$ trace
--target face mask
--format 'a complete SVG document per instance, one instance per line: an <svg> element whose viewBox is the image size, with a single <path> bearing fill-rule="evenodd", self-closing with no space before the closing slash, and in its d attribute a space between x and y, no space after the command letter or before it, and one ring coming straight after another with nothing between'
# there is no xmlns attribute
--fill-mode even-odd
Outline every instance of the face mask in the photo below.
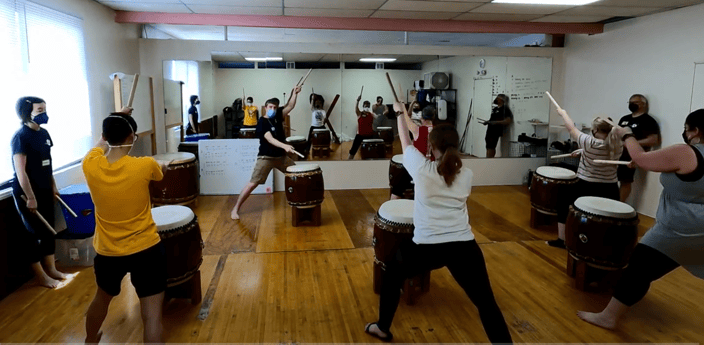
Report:
<svg viewBox="0 0 704 345"><path fill-rule="evenodd" d="M629 103L628 108L631 112L635 112L639 110L639 108L638 104L634 103Z"/></svg>
<svg viewBox="0 0 704 345"><path fill-rule="evenodd" d="M267 109L267 117L271 118L275 116L276 110L272 109Z"/></svg>
<svg viewBox="0 0 704 345"><path fill-rule="evenodd" d="M46 111L35 116L32 120L34 122L39 125L45 124L48 123L48 119L49 119L46 113Z"/></svg>
<svg viewBox="0 0 704 345"><path fill-rule="evenodd" d="M494 103L493 105L492 103L492 109L494 109L498 108L498 104Z"/></svg>
<svg viewBox="0 0 704 345"><path fill-rule="evenodd" d="M689 145L690 144L686 134L686 129L684 132L683 130L682 136L685 143Z"/></svg>
<svg viewBox="0 0 704 345"><path fill-rule="evenodd" d="M250 106L254 103L252 102L246 102L247 105Z"/></svg>
<svg viewBox="0 0 704 345"><path fill-rule="evenodd" d="M195 105L199 105L200 103L200 102L198 99L195 103Z"/></svg>
<svg viewBox="0 0 704 345"><path fill-rule="evenodd" d="M370 110L370 108L368 107L364 107L363 110L365 112L369 112Z"/></svg>

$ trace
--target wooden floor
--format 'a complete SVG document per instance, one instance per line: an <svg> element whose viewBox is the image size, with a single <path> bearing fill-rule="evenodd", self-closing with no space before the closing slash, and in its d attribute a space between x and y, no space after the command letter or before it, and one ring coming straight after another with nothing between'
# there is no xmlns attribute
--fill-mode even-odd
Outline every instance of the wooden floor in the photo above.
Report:
<svg viewBox="0 0 704 345"><path fill-rule="evenodd" d="M363 332L364 323L376 320L379 297L372 292L372 229L374 212L388 197L388 189L327 191L322 210L323 226L291 228L291 212L282 193L252 196L243 207L241 221L233 221L228 217L236 196L202 196L196 211L205 243L202 273L203 305L191 305L185 300L173 300L165 306L165 337L168 342L189 343L281 343L338 343L378 342ZM704 342L703 319L704 283L680 268L654 284L645 299L630 310L617 331L607 331L583 322L575 315L577 310L601 310L610 297L608 291L583 292L573 289L573 280L565 274L566 251L546 246L544 240L556 237L554 229L530 229L529 224L529 197L525 187L475 187L468 203L471 211L471 225L485 257L494 292L516 343L587 343ZM29 283L0 302L0 342L81 342L84 336L85 312L94 294L95 282L92 268L79 269L72 283L59 290L49 290ZM468 343L488 342L475 309L445 268L432 272L430 291L411 307L401 303L392 327L396 342ZM103 343L141 342L142 330L137 296L126 278L121 295L114 299L104 326ZM653 223L652 219L642 216L641 235Z"/></svg>

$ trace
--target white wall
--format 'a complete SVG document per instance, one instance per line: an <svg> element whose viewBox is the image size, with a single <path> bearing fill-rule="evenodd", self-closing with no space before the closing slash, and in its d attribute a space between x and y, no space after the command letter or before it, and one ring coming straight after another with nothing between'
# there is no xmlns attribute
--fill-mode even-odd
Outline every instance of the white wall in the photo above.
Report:
<svg viewBox="0 0 704 345"><path fill-rule="evenodd" d="M594 35L568 35L565 51L565 73L564 96L557 99L576 121L590 123L594 116L605 114L617 119L628 113L627 102L631 94L642 93L649 99L651 113L658 121L661 127L663 147L682 142L681 134L689 109L694 67L694 62L704 62L704 51L702 44L704 37L704 4L606 25L604 34ZM639 172L636 176L634 191L629 201L640 212L651 216L655 215L661 189L658 179L660 174Z"/></svg>

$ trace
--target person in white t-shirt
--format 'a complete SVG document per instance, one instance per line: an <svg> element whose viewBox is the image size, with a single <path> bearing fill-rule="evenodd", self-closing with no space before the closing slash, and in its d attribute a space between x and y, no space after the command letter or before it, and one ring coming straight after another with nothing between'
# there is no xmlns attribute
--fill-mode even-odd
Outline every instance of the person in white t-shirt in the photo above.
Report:
<svg viewBox="0 0 704 345"><path fill-rule="evenodd" d="M455 279L477 308L489 341L493 343L508 343L512 342L505 320L494 298L482 252L475 240L469 224L469 216L466 202L471 191L472 171L462 165L458 150L459 138L456 130L450 125L435 126L429 136L430 146L436 161L430 161L413 145L405 119L408 115L405 107L399 102L394 105L395 110L405 113L397 118L400 139L404 155L403 160L404 166L415 182L415 194L413 220L415 227L413 241L402 243L395 261L388 263L381 289L378 321L366 325L364 332L388 342L393 338L390 329L400 298L400 290L405 279L427 271L447 267Z"/></svg>

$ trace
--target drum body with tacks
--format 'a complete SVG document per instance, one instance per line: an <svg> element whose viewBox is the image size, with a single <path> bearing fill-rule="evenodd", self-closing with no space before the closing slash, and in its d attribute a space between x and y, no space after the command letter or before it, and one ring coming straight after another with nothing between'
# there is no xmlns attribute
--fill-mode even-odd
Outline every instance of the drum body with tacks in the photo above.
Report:
<svg viewBox="0 0 704 345"><path fill-rule="evenodd" d="M312 146L315 147L329 147L331 143L331 139L330 132L328 129L324 129L320 128L322 129L313 129L312 138Z"/></svg>
<svg viewBox="0 0 704 345"><path fill-rule="evenodd" d="M380 293L384 278L384 275L388 265L395 261L397 253L402 243L412 241L414 228L413 221L413 200L398 199L400 200L390 200L383 203L375 217L373 244L375 253L374 264L373 288L375 293ZM404 296L408 304L413 304L418 295L428 291L430 282L430 273L429 271L408 279L404 284L403 290Z"/></svg>
<svg viewBox="0 0 704 345"><path fill-rule="evenodd" d="M391 127L378 127L375 131L376 134L378 138L383 140L387 151L391 152L393 147L394 137L393 128Z"/></svg>
<svg viewBox="0 0 704 345"><path fill-rule="evenodd" d="M296 207L311 207L321 204L324 198L324 183L322 171L318 164L302 164L298 165L289 166L285 174L285 189L286 195L289 205Z"/></svg>
<svg viewBox="0 0 704 345"><path fill-rule="evenodd" d="M538 167L533 175L530 188L530 196L531 206L541 212L549 214L557 214L558 202L558 195L565 193L569 193L578 180L576 173L568 169L557 167L548 166Z"/></svg>
<svg viewBox="0 0 704 345"><path fill-rule="evenodd" d="M156 205L173 204L187 204L196 200L199 193L199 176L198 165L194 154L187 152L180 152L176 153L170 153L153 156L153 158L159 161L171 162L168 166L161 181L150 181L150 193L152 203Z"/></svg>
<svg viewBox="0 0 704 345"><path fill-rule="evenodd" d="M614 200L597 197L581 197L576 200L570 209L566 223L565 244L571 256L584 261L592 265L610 268L620 268L625 267L638 241L638 231L637 227L639 220L636 212L630 205Z"/></svg>
<svg viewBox="0 0 704 345"><path fill-rule="evenodd" d="M256 128L240 128L239 137L239 138L246 139L256 139Z"/></svg>
<svg viewBox="0 0 704 345"><path fill-rule="evenodd" d="M301 136L291 136L286 138L286 143L293 146L294 150L301 154L305 156L307 147L307 141L305 137ZM294 153L287 154L294 160L303 160L306 158L302 158Z"/></svg>
<svg viewBox="0 0 704 345"><path fill-rule="evenodd" d="M170 287L184 283L193 277L199 269L203 259L202 257L203 243L197 218L191 209L185 206L169 205L151 209L153 219L156 224L159 235L166 251L167 269L167 286Z"/></svg>
<svg viewBox="0 0 704 345"><path fill-rule="evenodd" d="M403 197L407 199L414 199L414 187L412 179L403 165L403 157L402 153L397 155L394 155L390 161L389 170L389 178L390 186L392 189L396 186L402 184L406 187L403 193Z"/></svg>
<svg viewBox="0 0 704 345"><path fill-rule="evenodd" d="M360 149L360 154L362 159L380 159L386 157L386 148L383 139L366 139L362 141Z"/></svg>

